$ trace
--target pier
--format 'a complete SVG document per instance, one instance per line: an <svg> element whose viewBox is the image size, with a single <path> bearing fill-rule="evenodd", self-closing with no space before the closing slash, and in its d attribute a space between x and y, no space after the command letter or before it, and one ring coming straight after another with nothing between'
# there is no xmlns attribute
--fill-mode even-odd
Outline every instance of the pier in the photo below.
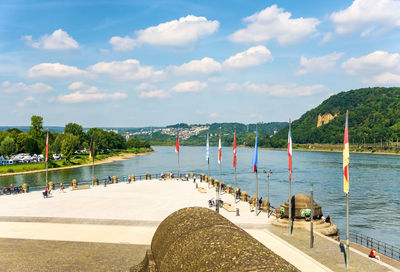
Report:
<svg viewBox="0 0 400 272"><path fill-rule="evenodd" d="M160 223L173 212L186 207L202 207L209 208L208 200L215 198L215 188L197 178L197 182L172 179L161 180L158 178L149 180L137 180L130 183L120 182L113 184L93 186L87 189L73 190L66 189L64 193L57 189L52 191L52 196L44 199L40 191L0 197L0 258L8 260L9 271L32 271L33 257L35 269L42 267L42 271L52 271L52 268L62 267L66 270L81 271L124 271L140 262L143 258ZM340 250L340 243L316 233L314 249L309 249L309 231L301 229L295 229L292 236L287 235L287 229L271 225L275 217L268 218L267 213L261 212L257 217L250 211L248 202L238 201L240 216L221 207L220 214L247 232L265 246L286 260L301 271L345 271L344 257ZM397 271L399 267L396 261L390 265L368 258L366 254L352 248L350 268L346 271ZM220 197L224 202L235 206L233 195L223 192ZM103 256L108 261L99 261L99 256Z"/></svg>

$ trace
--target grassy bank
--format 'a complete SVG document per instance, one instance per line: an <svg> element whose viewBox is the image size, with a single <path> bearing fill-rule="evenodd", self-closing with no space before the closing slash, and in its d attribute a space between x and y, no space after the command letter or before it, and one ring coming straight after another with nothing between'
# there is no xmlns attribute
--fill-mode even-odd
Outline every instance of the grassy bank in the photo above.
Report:
<svg viewBox="0 0 400 272"><path fill-rule="evenodd" d="M5 174L27 172L45 170L47 165L43 162L38 163L30 163L24 164L6 165L0 166L0 174ZM70 167L84 165L88 164L89 162L88 154L80 154L74 156L69 162L65 160L53 161L49 161L49 169L53 169L65 167ZM115 150L109 153L105 154L99 154L95 156L95 162L103 161L109 158L119 156L123 154L134 154L154 152L152 148L131 148L133 149L119 150Z"/></svg>

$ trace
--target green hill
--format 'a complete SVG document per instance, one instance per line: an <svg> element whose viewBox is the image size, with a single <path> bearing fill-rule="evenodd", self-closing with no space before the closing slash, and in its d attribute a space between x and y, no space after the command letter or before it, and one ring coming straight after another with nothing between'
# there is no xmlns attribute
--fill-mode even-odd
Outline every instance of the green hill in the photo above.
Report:
<svg viewBox="0 0 400 272"><path fill-rule="evenodd" d="M297 120L292 123L292 137L294 143L305 144L315 143L334 144L342 143L344 134L345 114L347 109L349 112L349 137L351 143L362 144L372 144L380 142L397 142L400 135L400 87L385 88L377 87L375 88L366 88L342 92L332 96L326 100L317 107L305 113ZM266 141L265 145L277 147L286 145L288 130L288 126L278 132L274 137Z"/></svg>

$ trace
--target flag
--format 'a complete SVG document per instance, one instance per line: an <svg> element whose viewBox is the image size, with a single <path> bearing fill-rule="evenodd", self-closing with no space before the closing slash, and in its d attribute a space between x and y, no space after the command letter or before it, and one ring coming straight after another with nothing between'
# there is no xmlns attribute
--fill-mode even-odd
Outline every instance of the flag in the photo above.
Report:
<svg viewBox="0 0 400 272"><path fill-rule="evenodd" d="M236 168L237 158L237 154L236 139L236 129L234 133L233 146L233 168Z"/></svg>
<svg viewBox="0 0 400 272"><path fill-rule="evenodd" d="M218 164L221 164L222 155L221 144L221 132L220 130L219 139L219 143L218 158Z"/></svg>
<svg viewBox="0 0 400 272"><path fill-rule="evenodd" d="M254 152L253 155L253 159L252 163L254 167L254 172L257 172L258 156L258 145L257 140L258 136L257 127L256 129L255 146Z"/></svg>
<svg viewBox="0 0 400 272"><path fill-rule="evenodd" d="M349 167L348 169L349 163L349 148L348 129L348 110L346 113L345 129L344 136L343 156L343 169L344 177L343 175L344 181L344 191L347 195L349 192Z"/></svg>
<svg viewBox="0 0 400 272"><path fill-rule="evenodd" d="M206 159L208 163L209 161L209 135L207 132L206 150Z"/></svg>
<svg viewBox="0 0 400 272"><path fill-rule="evenodd" d="M288 140L288 156L289 161L288 166L289 170L289 174L290 182L292 179L292 144L291 127L291 122L289 118L289 123Z"/></svg>
<svg viewBox="0 0 400 272"><path fill-rule="evenodd" d="M178 131L176 139L175 152L177 152L178 154L179 150L179 133Z"/></svg>
<svg viewBox="0 0 400 272"><path fill-rule="evenodd" d="M48 154L49 140L49 132L47 131L46 146L46 162L48 162Z"/></svg>

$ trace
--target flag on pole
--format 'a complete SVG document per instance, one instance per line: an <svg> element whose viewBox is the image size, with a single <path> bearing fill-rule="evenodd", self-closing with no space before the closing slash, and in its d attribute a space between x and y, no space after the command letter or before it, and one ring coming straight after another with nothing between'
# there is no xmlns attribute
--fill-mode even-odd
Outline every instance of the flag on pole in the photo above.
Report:
<svg viewBox="0 0 400 272"><path fill-rule="evenodd" d="M49 133L47 130L46 145L46 162L48 162L48 154L49 140Z"/></svg>
<svg viewBox="0 0 400 272"><path fill-rule="evenodd" d="M344 136L343 159L343 169L344 177L343 175L344 181L344 191L347 195L349 192L349 167L348 169L349 163L349 148L348 129L348 110L346 113L345 129Z"/></svg>
<svg viewBox="0 0 400 272"><path fill-rule="evenodd" d="M233 168L236 168L237 158L237 154L236 139L236 129L234 133L233 146Z"/></svg>
<svg viewBox="0 0 400 272"><path fill-rule="evenodd" d="M208 163L209 160L209 135L207 132L206 150L206 159Z"/></svg>
<svg viewBox="0 0 400 272"><path fill-rule="evenodd" d="M179 153L179 132L177 132L176 143L175 148L175 152Z"/></svg>
<svg viewBox="0 0 400 272"><path fill-rule="evenodd" d="M219 139L219 143L218 158L218 164L221 164L222 154L222 152L221 147L222 149L221 142L221 132L220 130Z"/></svg>
<svg viewBox="0 0 400 272"><path fill-rule="evenodd" d="M254 172L257 172L258 156L258 145L257 141L258 143L257 137L258 139L258 132L256 127L255 147L253 155L253 159L252 163L254 167Z"/></svg>
<svg viewBox="0 0 400 272"><path fill-rule="evenodd" d="M290 182L292 179L292 144L291 127L291 122L289 118L289 123L288 140L288 153L289 161L288 166L289 170L289 174Z"/></svg>
<svg viewBox="0 0 400 272"><path fill-rule="evenodd" d="M92 134L92 137L90 149L89 158L89 163L92 158L94 162L94 143L95 145L94 139Z"/></svg>

